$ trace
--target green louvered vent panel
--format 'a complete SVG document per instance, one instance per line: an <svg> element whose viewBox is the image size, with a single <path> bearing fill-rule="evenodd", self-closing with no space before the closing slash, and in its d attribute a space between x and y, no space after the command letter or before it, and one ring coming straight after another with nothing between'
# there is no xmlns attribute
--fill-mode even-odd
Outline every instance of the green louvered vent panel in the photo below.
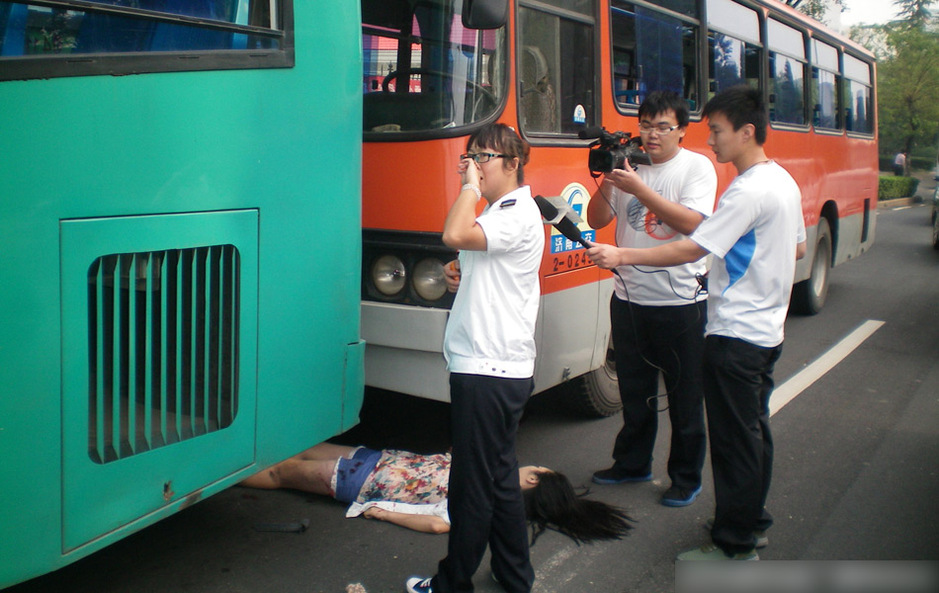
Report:
<svg viewBox="0 0 939 593"><path fill-rule="evenodd" d="M232 424L238 410L239 295L240 291L239 252L233 245L218 245L210 247L108 255L95 259L88 272L89 327L89 455L96 463L106 463L222 429Z"/></svg>

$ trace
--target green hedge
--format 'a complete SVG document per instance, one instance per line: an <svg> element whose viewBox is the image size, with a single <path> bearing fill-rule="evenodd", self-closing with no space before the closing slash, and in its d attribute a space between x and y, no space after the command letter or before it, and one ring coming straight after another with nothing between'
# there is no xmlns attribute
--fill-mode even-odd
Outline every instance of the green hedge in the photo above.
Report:
<svg viewBox="0 0 939 593"><path fill-rule="evenodd" d="M912 177L890 176L879 176L879 184L878 199L883 200L915 196L919 180Z"/></svg>
<svg viewBox="0 0 939 593"><path fill-rule="evenodd" d="M924 170L931 171L935 169L937 162L935 158L930 157L912 156L910 159L911 168L915 170Z"/></svg>

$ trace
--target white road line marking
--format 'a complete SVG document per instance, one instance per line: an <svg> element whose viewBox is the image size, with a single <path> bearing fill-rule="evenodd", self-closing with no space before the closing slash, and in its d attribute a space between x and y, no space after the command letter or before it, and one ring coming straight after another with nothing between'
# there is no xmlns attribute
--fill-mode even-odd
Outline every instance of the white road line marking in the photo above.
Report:
<svg viewBox="0 0 939 593"><path fill-rule="evenodd" d="M589 574L591 568L601 554L601 548L581 546L571 543L566 543L564 548L553 555L536 570L536 579L531 593L563 593L571 590L571 581L581 574Z"/></svg>
<svg viewBox="0 0 939 593"><path fill-rule="evenodd" d="M875 320L868 320L823 354L801 371L776 388L773 393L770 400L770 415L772 416L844 359L882 326L886 322Z"/></svg>

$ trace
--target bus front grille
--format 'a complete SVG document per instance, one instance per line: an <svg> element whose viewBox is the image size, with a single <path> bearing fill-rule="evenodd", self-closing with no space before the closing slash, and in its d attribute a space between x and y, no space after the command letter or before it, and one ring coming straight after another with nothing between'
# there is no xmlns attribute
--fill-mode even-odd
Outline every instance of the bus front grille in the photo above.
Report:
<svg viewBox="0 0 939 593"><path fill-rule="evenodd" d="M232 423L238 411L239 296L240 292L239 252L232 244L206 247L108 255L97 258L88 270L89 356L89 456L97 463L107 463L223 429Z"/></svg>

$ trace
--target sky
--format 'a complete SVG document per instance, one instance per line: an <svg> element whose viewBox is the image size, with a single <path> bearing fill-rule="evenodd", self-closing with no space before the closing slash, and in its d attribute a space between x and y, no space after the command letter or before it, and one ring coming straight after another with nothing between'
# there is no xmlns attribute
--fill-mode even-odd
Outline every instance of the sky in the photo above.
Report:
<svg viewBox="0 0 939 593"><path fill-rule="evenodd" d="M882 24L887 22L896 18L896 8L891 0L845 0L845 4L849 10L841 13L840 18L842 26L846 28L856 24Z"/></svg>

